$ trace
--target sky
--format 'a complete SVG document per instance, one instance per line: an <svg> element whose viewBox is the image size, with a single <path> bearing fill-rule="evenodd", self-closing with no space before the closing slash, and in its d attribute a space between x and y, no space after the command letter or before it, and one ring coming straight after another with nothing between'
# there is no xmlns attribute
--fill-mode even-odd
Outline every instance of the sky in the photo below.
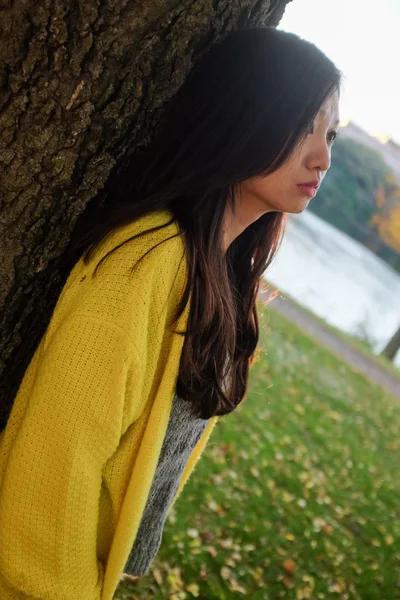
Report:
<svg viewBox="0 0 400 600"><path fill-rule="evenodd" d="M340 112L341 122L351 120L373 136L388 136L400 144L400 0L310 0L291 0L277 29L292 32L313 43L329 57L344 74Z"/></svg>

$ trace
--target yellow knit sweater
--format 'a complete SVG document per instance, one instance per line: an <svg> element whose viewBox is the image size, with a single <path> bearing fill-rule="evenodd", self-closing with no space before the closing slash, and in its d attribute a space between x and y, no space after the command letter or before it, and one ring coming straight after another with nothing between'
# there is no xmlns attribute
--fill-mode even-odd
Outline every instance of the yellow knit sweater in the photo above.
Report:
<svg viewBox="0 0 400 600"><path fill-rule="evenodd" d="M167 329L167 321L176 309L186 284L187 270L182 237L175 237L159 245L144 258L130 275L129 270L146 251L180 231L176 223L124 244L104 260L93 280L91 275L100 258L110 249L139 232L169 221L172 215L169 211L158 211L125 226L105 239L87 267L81 260L74 266L63 288L46 331L24 375L6 427L0 435L0 600L112 600L139 526L158 461L170 414L184 338ZM192 453L181 478L176 500L203 450L217 419L212 418ZM176 327L185 330L190 302Z"/></svg>

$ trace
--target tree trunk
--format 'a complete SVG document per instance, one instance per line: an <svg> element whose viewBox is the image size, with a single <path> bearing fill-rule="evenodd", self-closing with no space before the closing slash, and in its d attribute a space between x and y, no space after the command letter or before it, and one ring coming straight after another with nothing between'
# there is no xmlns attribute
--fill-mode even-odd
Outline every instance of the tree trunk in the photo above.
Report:
<svg viewBox="0 0 400 600"><path fill-rule="evenodd" d="M140 146L148 143L159 120L163 105L180 87L200 52L227 32L249 25L278 25L288 0L87 0L77 3L70 0L18 0L5 2L1 6L0 37L3 42L0 51L0 179L1 193L0 216L0 327L0 430L4 428L22 377L47 326L68 273L62 271L57 263L68 245L75 224L93 198L91 209L102 206L101 191L113 166Z"/></svg>
<svg viewBox="0 0 400 600"><path fill-rule="evenodd" d="M400 325L397 331L396 331L382 352L382 355L386 356L389 360L393 361L400 347Z"/></svg>

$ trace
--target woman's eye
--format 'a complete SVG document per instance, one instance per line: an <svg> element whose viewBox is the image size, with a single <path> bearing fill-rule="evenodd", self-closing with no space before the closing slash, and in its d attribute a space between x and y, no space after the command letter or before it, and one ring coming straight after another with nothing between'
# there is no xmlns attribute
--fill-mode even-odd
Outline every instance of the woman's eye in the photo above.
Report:
<svg viewBox="0 0 400 600"><path fill-rule="evenodd" d="M329 136L328 136L331 142L334 142L337 136L337 133L335 131L331 131L333 132L330 132Z"/></svg>

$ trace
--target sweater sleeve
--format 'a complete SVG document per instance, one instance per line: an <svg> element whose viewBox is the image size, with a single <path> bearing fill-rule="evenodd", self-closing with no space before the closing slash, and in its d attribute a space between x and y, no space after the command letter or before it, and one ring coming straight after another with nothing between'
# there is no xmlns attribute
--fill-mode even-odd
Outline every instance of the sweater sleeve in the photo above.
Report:
<svg viewBox="0 0 400 600"><path fill-rule="evenodd" d="M40 358L33 388L7 463L0 492L0 572L10 588L9 598L33 598L43 600L100 600L105 567L96 557L96 537L103 466L118 447L123 415L125 385L129 373L140 387L141 378L137 352L130 339L118 325L89 316L76 314L65 319L54 333Z"/></svg>

